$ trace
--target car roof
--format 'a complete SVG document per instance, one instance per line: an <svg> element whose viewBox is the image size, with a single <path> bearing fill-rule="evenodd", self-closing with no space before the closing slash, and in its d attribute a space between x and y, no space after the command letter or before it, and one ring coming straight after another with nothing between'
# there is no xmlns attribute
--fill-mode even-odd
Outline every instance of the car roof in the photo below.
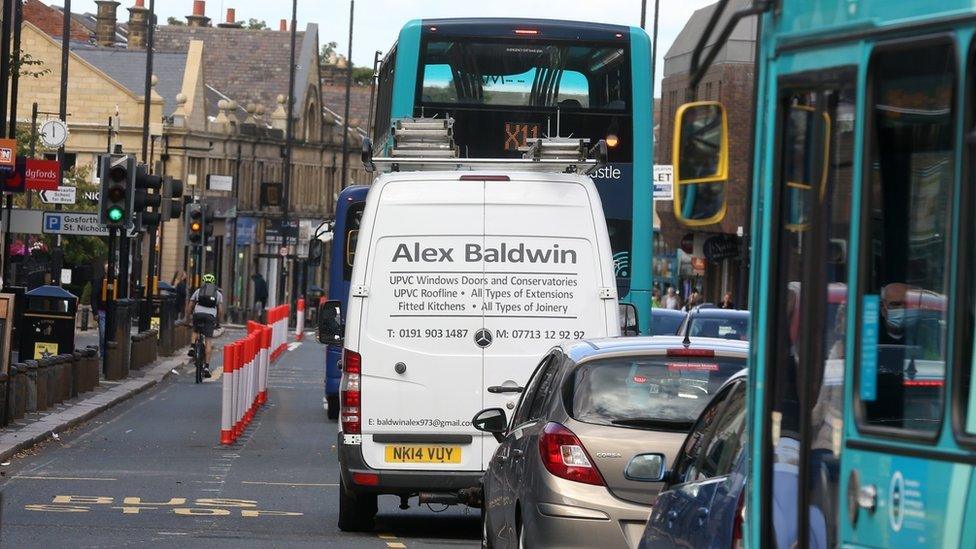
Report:
<svg viewBox="0 0 976 549"><path fill-rule="evenodd" d="M697 307L688 314L698 317L721 318L748 318L750 314L749 310L733 309L723 309L715 307Z"/></svg>
<svg viewBox="0 0 976 549"><path fill-rule="evenodd" d="M584 340L564 345L562 348L567 355L576 362L603 355L622 353L631 353L635 354L664 352L668 349L685 347L683 337L673 336L643 336L639 337L615 337ZM713 349L717 354L747 357L749 349L749 342L716 338L694 337L689 339L690 343L687 348L692 349Z"/></svg>
<svg viewBox="0 0 976 549"><path fill-rule="evenodd" d="M652 316L684 316L688 313L678 310L656 307L651 309Z"/></svg>

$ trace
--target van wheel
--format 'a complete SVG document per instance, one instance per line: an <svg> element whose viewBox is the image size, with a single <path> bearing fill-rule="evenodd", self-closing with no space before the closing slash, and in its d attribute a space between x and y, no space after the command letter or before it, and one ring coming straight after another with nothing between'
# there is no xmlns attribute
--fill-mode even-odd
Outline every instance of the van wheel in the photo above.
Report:
<svg viewBox="0 0 976 549"><path fill-rule="evenodd" d="M372 530L375 516L377 512L377 496L365 494L356 495L347 491L344 483L340 478L339 495L339 515L338 526L340 530L347 532L360 532Z"/></svg>
<svg viewBox="0 0 976 549"><path fill-rule="evenodd" d="M327 412L327 416L329 420L337 420L339 416L339 395L326 395Z"/></svg>

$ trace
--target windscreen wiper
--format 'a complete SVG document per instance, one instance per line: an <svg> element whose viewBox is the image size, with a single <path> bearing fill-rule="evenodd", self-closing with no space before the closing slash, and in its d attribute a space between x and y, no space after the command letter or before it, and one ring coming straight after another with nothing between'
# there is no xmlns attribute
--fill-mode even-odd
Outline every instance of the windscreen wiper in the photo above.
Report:
<svg viewBox="0 0 976 549"><path fill-rule="evenodd" d="M689 431L693 425L693 421L688 420L653 418L625 418L610 421L612 424L617 425L647 428L658 430L677 431Z"/></svg>

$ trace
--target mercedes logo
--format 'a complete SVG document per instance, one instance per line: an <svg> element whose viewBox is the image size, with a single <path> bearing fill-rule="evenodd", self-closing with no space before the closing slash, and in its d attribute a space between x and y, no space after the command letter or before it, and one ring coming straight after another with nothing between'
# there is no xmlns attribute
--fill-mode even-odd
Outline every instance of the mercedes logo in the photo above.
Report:
<svg viewBox="0 0 976 549"><path fill-rule="evenodd" d="M487 329L483 328L475 332L474 338L477 345L482 348L485 348L491 345L493 341L493 337L491 331Z"/></svg>

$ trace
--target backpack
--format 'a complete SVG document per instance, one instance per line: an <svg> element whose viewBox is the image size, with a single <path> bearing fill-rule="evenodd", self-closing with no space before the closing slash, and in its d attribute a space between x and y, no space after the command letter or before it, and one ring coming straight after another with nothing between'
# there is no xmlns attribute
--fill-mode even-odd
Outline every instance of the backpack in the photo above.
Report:
<svg viewBox="0 0 976 549"><path fill-rule="evenodd" d="M203 307L212 308L216 307L218 302L217 298L218 290L216 285L211 283L204 283L200 289L197 298L197 303Z"/></svg>

